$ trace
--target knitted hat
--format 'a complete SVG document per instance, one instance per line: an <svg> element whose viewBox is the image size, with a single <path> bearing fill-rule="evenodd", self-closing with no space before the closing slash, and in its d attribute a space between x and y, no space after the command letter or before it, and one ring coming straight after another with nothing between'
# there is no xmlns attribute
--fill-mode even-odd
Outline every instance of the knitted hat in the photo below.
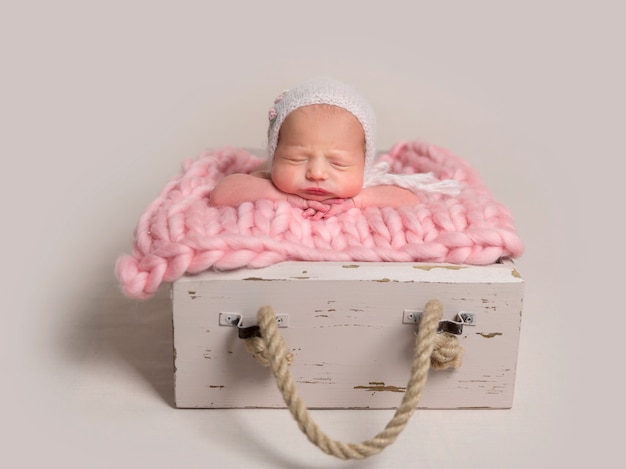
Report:
<svg viewBox="0 0 626 469"><path fill-rule="evenodd" d="M278 138L281 126L289 114L301 107L316 104L324 104L333 105L344 109L353 114L359 121L363 129L365 137L365 166L366 170L371 167L376 155L376 145L375 141L376 127L376 120L374 112L365 99L349 86L331 78L323 77L306 81L291 89L284 91L275 101L273 106L268 115L270 122L268 132L268 154L272 160L278 143Z"/></svg>

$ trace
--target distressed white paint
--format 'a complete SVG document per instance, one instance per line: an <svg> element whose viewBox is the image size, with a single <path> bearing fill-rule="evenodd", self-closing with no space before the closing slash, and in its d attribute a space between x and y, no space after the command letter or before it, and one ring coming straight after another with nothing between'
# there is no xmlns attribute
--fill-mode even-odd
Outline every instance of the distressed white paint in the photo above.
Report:
<svg viewBox="0 0 626 469"><path fill-rule="evenodd" d="M172 289L175 359L175 397L177 407L285 407L270 371L257 363L245 350L235 327L219 326L220 312L242 313L245 325L253 324L259 307L270 304L277 314L288 314L288 327L279 329L295 358L291 370L301 395L309 408L392 408L398 405L409 377L413 348L414 326L403 323L403 310L421 310L429 299L440 299L444 306L444 319L453 319L460 310L475 312L476 326L466 326L459 339L465 350L462 367L457 370L431 371L419 408L508 408L512 405L523 299L523 280L511 261L487 266L410 263L375 263L285 262L262 269L242 269L230 272L207 272L194 276L187 276L175 282Z"/></svg>

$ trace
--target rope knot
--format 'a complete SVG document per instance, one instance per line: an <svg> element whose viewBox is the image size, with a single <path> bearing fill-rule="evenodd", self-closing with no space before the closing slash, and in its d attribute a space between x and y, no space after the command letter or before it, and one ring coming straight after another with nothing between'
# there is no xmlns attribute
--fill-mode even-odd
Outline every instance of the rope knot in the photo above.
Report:
<svg viewBox="0 0 626 469"><path fill-rule="evenodd" d="M459 368L461 365L461 358L463 353L463 349L460 345L457 337L449 333L443 332L437 334L435 337L435 342L432 354L431 355L431 367L435 370L441 370L449 368Z"/></svg>

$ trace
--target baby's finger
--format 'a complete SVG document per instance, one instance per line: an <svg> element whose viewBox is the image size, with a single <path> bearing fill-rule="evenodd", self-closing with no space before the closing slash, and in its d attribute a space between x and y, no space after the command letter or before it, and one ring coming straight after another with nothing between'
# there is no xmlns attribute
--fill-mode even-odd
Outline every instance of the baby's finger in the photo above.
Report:
<svg viewBox="0 0 626 469"><path fill-rule="evenodd" d="M344 203L344 202L349 199L339 198L331 198L333 199L328 199L324 200L324 204L329 205L335 205Z"/></svg>
<svg viewBox="0 0 626 469"><path fill-rule="evenodd" d="M323 212L327 211L329 207L326 204L319 201L313 200L308 200L307 202L308 208L313 209L317 211L321 211Z"/></svg>
<svg viewBox="0 0 626 469"><path fill-rule="evenodd" d="M304 210L303 209L302 216L305 218L310 218L318 212L314 209L312 208L308 208Z"/></svg>

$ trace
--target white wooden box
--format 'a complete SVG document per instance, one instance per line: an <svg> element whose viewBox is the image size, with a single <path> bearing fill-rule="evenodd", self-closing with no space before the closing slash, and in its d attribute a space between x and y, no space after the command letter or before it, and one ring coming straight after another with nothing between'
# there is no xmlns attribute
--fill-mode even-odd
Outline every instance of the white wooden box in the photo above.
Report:
<svg viewBox="0 0 626 469"><path fill-rule="evenodd" d="M310 408L395 408L399 403L409 377L414 345L414 325L406 320L409 312L421 310L430 299L438 299L444 304L444 320L453 320L460 311L473 312L474 325L464 325L459 340L465 350L461 367L455 370L431 371L419 407L445 409L482 408L508 408L512 406L523 300L523 280L511 260L488 266L412 263L283 262L263 269L243 269L227 272L208 272L179 279L172 286L175 370L175 405L182 408L272 408L285 406L269 369L261 366L245 349L235 326L219 324L225 313L240 314L245 325L255 324L257 310L264 305L271 305L276 313L284 318L284 326L279 329L294 357L291 371L303 401Z"/></svg>

